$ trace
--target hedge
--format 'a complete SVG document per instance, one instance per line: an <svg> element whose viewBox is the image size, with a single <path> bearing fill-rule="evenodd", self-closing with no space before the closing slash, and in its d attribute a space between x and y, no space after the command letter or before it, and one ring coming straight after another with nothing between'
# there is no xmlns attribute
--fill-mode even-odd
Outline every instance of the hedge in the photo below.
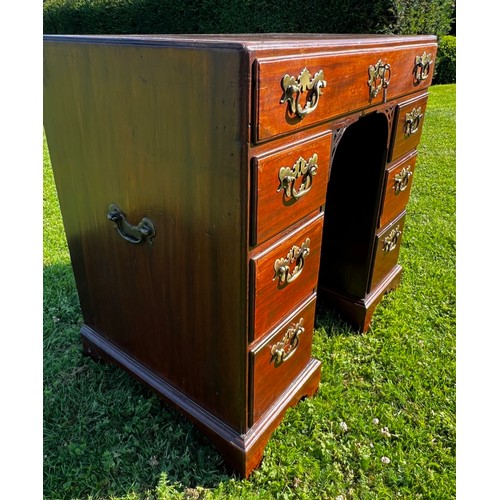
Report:
<svg viewBox="0 0 500 500"><path fill-rule="evenodd" d="M440 36L434 83L455 83L456 56L455 51L455 38L447 35L454 24L455 0L374 0L370 2L362 0L310 0L306 3L298 0L130 0L44 0L43 11L44 33L61 34L109 34L188 33L192 34L215 33L288 33L373 33L396 34L434 34Z"/></svg>
<svg viewBox="0 0 500 500"><path fill-rule="evenodd" d="M439 39L438 45L438 49L435 72L434 71L433 82L435 84L441 84L456 83L456 36L444 36Z"/></svg>
<svg viewBox="0 0 500 500"><path fill-rule="evenodd" d="M61 34L190 33L284 33L288 32L319 33L375 33L448 35L453 22L455 0L374 0L370 2L363 0L310 0L306 2L297 0L165 0L45 0L43 6L43 33Z"/></svg>

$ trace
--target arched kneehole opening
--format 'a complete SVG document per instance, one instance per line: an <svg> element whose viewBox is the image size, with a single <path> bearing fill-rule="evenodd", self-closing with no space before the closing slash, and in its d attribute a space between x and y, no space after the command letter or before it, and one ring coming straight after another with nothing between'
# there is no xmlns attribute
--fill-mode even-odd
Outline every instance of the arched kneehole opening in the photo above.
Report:
<svg viewBox="0 0 500 500"><path fill-rule="evenodd" d="M379 209L381 188L384 178L384 171L387 154L388 130L387 117L382 113L374 113L361 118L346 129L333 156L327 193L318 289L320 297L322 289L329 290L349 296L362 297L369 291L370 281L370 266L373 255L373 243Z"/></svg>

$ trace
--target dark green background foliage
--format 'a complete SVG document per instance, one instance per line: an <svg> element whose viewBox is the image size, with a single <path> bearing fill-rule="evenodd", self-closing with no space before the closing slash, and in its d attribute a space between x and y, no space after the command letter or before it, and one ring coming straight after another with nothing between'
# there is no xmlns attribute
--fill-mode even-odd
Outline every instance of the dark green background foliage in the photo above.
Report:
<svg viewBox="0 0 500 500"><path fill-rule="evenodd" d="M45 0L44 5L44 32L56 34L185 33L252 33L281 32L431 34L442 36L450 33L454 15L454 0L374 0L370 2L363 0L311 0L307 2L295 0L110 0Z"/></svg>
<svg viewBox="0 0 500 500"><path fill-rule="evenodd" d="M434 34L440 37L440 46L434 83L456 83L455 38L447 36L454 28L455 0L376 0L369 2L362 0L311 0L305 4L300 0L197 0L44 0L44 32L52 34L119 34L188 33L192 34L215 33L287 33L373 33L396 34Z"/></svg>
<svg viewBox="0 0 500 500"><path fill-rule="evenodd" d="M440 38L435 71L433 79L433 83L435 84L456 83L456 36L444 36Z"/></svg>

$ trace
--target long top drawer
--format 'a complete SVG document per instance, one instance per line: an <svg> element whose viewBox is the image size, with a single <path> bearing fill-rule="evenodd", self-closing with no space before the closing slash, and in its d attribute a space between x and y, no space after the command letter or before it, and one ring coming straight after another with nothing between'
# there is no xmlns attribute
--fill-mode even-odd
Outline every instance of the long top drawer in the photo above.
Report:
<svg viewBox="0 0 500 500"><path fill-rule="evenodd" d="M272 58L258 58L255 65L254 140L258 142L291 132L348 113L381 103L429 87L432 78L437 48L435 43L385 48L354 48L350 46L348 50L323 54L303 54L298 57Z"/></svg>

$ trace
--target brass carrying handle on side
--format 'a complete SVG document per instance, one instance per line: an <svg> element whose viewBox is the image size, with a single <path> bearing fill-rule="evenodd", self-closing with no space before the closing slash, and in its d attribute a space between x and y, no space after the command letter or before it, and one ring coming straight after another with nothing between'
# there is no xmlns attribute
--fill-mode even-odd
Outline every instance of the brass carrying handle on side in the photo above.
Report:
<svg viewBox="0 0 500 500"><path fill-rule="evenodd" d="M114 222L118 233L123 239L133 244L138 244L145 242L150 246L154 245L152 239L156 236L156 230L151 220L145 217L136 225L130 224L126 219L124 214L117 205L112 203L109 207L107 215L108 220Z"/></svg>

